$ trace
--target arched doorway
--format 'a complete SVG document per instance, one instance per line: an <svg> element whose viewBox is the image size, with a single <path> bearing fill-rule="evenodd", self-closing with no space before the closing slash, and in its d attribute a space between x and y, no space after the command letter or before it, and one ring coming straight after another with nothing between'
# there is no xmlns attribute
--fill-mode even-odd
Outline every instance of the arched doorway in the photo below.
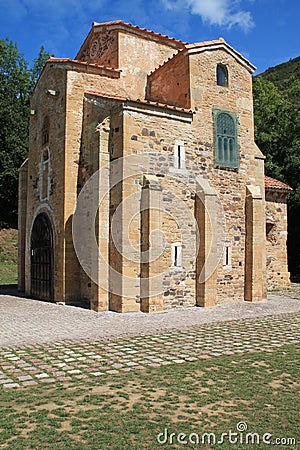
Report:
<svg viewBox="0 0 300 450"><path fill-rule="evenodd" d="M31 234L31 296L38 299L50 301L53 301L53 280L54 276L53 269L53 238L52 227L49 218L45 213L41 213L36 218L34 222Z"/></svg>

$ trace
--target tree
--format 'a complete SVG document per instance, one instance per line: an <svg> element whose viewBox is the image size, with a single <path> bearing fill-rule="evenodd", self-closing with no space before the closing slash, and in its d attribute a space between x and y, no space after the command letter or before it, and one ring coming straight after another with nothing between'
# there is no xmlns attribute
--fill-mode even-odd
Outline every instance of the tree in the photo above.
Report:
<svg viewBox="0 0 300 450"><path fill-rule="evenodd" d="M280 88L270 81L261 76L255 78L253 83L254 101L255 135L255 140L262 151L266 156L266 162L265 166L267 175L278 179L288 184L294 189L294 193L289 197L288 204L289 226L288 251L289 255L289 269L293 275L300 274L300 179L299 175L300 171L300 81L297 76L293 75L284 80L280 79Z"/></svg>
<svg viewBox="0 0 300 450"><path fill-rule="evenodd" d="M45 50L44 46L41 46L38 56L34 60L33 62L33 66L31 70L31 89L33 89L38 80L39 77L47 60L48 60L51 55L47 52Z"/></svg>
<svg viewBox="0 0 300 450"><path fill-rule="evenodd" d="M34 61L32 69L28 68L28 63L18 49L17 45L7 38L0 41L0 224L4 224L12 226L17 226L18 171L18 169L26 156L28 145L28 138L30 95L43 66L49 55L42 46L37 58Z"/></svg>

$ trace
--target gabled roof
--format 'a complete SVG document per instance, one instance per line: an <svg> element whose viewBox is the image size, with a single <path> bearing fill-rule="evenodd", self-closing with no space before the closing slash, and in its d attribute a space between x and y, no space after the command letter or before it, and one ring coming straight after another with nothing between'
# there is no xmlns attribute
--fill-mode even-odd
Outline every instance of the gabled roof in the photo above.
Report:
<svg viewBox="0 0 300 450"><path fill-rule="evenodd" d="M50 57L47 63L64 63L84 68L97 69L100 71L105 72L109 72L118 73L122 72L122 70L107 66L101 65L94 63L90 63L83 61L74 60L70 58L60 58Z"/></svg>
<svg viewBox="0 0 300 450"><path fill-rule="evenodd" d="M256 70L256 67L252 64L241 54L228 44L222 37L217 40L205 41L197 43L190 44L184 45L189 55L190 54L198 53L206 51L211 51L221 49L225 51L235 58L239 63L246 67L249 72L252 73Z"/></svg>
<svg viewBox="0 0 300 450"><path fill-rule="evenodd" d="M75 59L80 58L80 55L86 43L94 33L104 30L113 30L117 29L122 30L126 30L139 35L142 37L150 38L154 38L163 42L172 47L177 49L184 48L186 43L172 37L156 32L127 23L121 20L114 21L100 23L96 22L92 22L92 27L76 56Z"/></svg>
<svg viewBox="0 0 300 450"><path fill-rule="evenodd" d="M87 90L84 94L92 95L108 99L114 100L118 100L124 102L133 103L141 105L150 106L162 109L184 113L191 115L196 113L193 110L181 107L153 101L143 99L126 97L114 94L107 94L100 92L91 90Z"/></svg>
<svg viewBox="0 0 300 450"><path fill-rule="evenodd" d="M106 22L102 23L93 22L93 27L97 28L98 27L102 28L106 27L115 28L122 26L121 27L136 31L137 31L142 34L147 34L153 36L155 36L161 39L170 41L178 43L182 47L188 43L182 41L166 35L162 35L161 33L155 32L154 31L127 23L121 20L117 20L117 21Z"/></svg>
<svg viewBox="0 0 300 450"><path fill-rule="evenodd" d="M276 179L272 178L268 176L265 176L265 186L266 190L273 190L286 191L290 192L294 190L288 185Z"/></svg>
<svg viewBox="0 0 300 450"><path fill-rule="evenodd" d="M89 73L93 73L98 75L116 78L120 77L121 69L117 69L107 66L100 65L93 63L88 63L84 61L73 60L72 58L62 58L50 57L46 62L46 64L44 65L37 82L34 87L33 92L35 91L38 82L48 67L52 65L52 64L64 66L68 69L82 71Z"/></svg>

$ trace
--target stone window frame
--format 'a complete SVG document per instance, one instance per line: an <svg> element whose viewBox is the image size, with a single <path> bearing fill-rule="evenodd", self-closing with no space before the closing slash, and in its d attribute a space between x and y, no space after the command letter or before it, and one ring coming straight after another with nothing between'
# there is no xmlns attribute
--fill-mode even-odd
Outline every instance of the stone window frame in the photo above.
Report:
<svg viewBox="0 0 300 450"><path fill-rule="evenodd" d="M49 133L50 123L49 116L45 116L44 119L42 129L42 146L49 144Z"/></svg>
<svg viewBox="0 0 300 450"><path fill-rule="evenodd" d="M275 224L273 220L268 220L267 218L266 225L266 237L267 241L272 243L273 245L276 240L274 236L274 231L275 233L276 228Z"/></svg>
<svg viewBox="0 0 300 450"><path fill-rule="evenodd" d="M182 243L180 242L176 242L171 244L171 267L174 268L182 268Z"/></svg>
<svg viewBox="0 0 300 450"><path fill-rule="evenodd" d="M223 260L223 269L227 269L228 270L232 269L232 245L231 247L230 243L225 243L224 247Z"/></svg>
<svg viewBox="0 0 300 450"><path fill-rule="evenodd" d="M51 154L49 145L50 127L50 120L48 114L44 118L41 133L41 139L42 143L41 148L41 155L39 167L39 198L41 202L45 202L49 201L51 189Z"/></svg>
<svg viewBox="0 0 300 450"><path fill-rule="evenodd" d="M50 154L50 150L49 146L45 146L47 147L44 147L41 153L40 170L40 178L39 189L40 193L39 197L41 202L49 200L51 187L51 175L50 177L51 171Z"/></svg>
<svg viewBox="0 0 300 450"><path fill-rule="evenodd" d="M240 165L240 152L238 140L238 115L236 112L220 109L216 107L213 110L214 145L214 164L216 168L227 169L239 169ZM226 117L229 118L227 128L234 128L230 130L224 129L224 131L220 130L221 125L220 122L222 115L224 121Z"/></svg>
<svg viewBox="0 0 300 450"><path fill-rule="evenodd" d="M181 140L176 140L174 144L173 150L174 160L174 168L178 170L185 170L186 166L185 149L184 142Z"/></svg>
<svg viewBox="0 0 300 450"><path fill-rule="evenodd" d="M218 86L225 87L229 88L229 74L228 69L226 65L221 63L218 63L216 69L216 81Z"/></svg>

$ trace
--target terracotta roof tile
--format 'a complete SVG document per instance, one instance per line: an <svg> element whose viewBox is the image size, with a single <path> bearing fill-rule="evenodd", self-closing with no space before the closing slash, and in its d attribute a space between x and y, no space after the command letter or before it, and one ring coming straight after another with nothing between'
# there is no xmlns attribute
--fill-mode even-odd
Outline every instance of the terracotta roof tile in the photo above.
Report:
<svg viewBox="0 0 300 450"><path fill-rule="evenodd" d="M293 191L293 189L288 185L280 181L275 179L268 176L265 176L265 188L268 189L280 190L289 191Z"/></svg>
<svg viewBox="0 0 300 450"><path fill-rule="evenodd" d="M179 44L181 44L182 47L187 44L187 43L166 35L162 35L161 33L155 32L153 30L149 30L145 28L142 28L138 26L127 23L121 20L117 20L115 21L105 22L101 23L93 22L93 27L102 26L119 25L124 26L128 28L134 29L145 33L175 42Z"/></svg>
<svg viewBox="0 0 300 450"><path fill-rule="evenodd" d="M186 47L187 49L196 47L200 47L205 46L203 47L210 45L218 44L222 43L226 43L227 42L223 39L225 38L220 38L216 40L203 41L189 44L186 45Z"/></svg>
<svg viewBox="0 0 300 450"><path fill-rule="evenodd" d="M113 99L130 102L138 104L147 105L162 108L174 111L182 112L191 114L195 114L193 110L184 108L167 104L143 99L133 99L129 97L122 96L110 94L106 94L95 91L93 91L89 90L84 93L110 99Z"/></svg>
<svg viewBox="0 0 300 450"><path fill-rule="evenodd" d="M207 49L217 49L221 47L231 54L244 65L249 69L251 73L255 71L256 67L251 63L240 53L228 44L223 38L218 38L220 39L214 40L206 41L195 43L185 45L185 47L189 53L197 51L203 51Z"/></svg>
<svg viewBox="0 0 300 450"><path fill-rule="evenodd" d="M90 66L90 67L102 69L115 72L120 72L123 70L119 69L116 69L112 67L101 65L93 63L89 63L84 61L80 61L75 59L69 58L60 58L50 57L48 61L50 62L59 63L72 63L77 65L86 66Z"/></svg>

